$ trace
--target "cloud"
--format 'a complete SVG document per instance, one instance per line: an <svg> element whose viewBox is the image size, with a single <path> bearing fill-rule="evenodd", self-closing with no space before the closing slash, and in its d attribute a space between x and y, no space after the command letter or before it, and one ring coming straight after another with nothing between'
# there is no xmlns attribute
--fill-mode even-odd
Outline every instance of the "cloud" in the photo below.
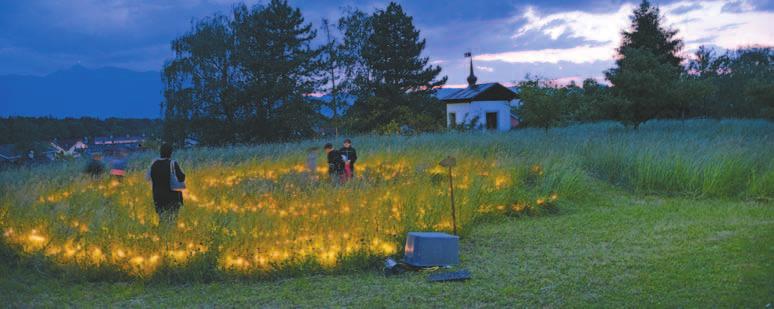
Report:
<svg viewBox="0 0 774 309"><path fill-rule="evenodd" d="M542 17L535 7L528 7L521 16L527 23L518 29L512 38L517 39L533 31L540 32L549 35L551 39L556 40L561 36L566 34L572 38L580 38L588 41L597 42L605 42L616 41L619 35L621 29L627 25L629 15L635 6L627 3L620 6L616 11L604 13L593 13L580 11L562 12L543 16Z"/></svg>
<svg viewBox="0 0 774 309"><path fill-rule="evenodd" d="M564 61L574 63L588 63L613 59L616 47L620 45L621 36L620 31L627 28L630 22L629 16L635 7L629 3L623 3L616 10L609 12L592 12L572 11L543 15L533 7L527 7L519 17L525 21L515 32L512 37L514 45L518 46L521 40L537 33L545 35L553 42L559 44L569 39L583 42L571 47L505 51L479 55L474 58L481 61L501 61L511 63L549 63L553 64ZM695 50L700 44L712 45L727 49L732 49L755 44L770 45L774 40L774 31L770 30L770 22L774 17L774 12L755 11L753 5L746 1L725 1L679 1L660 7L666 27L672 27L679 31L678 36L685 41L686 53Z"/></svg>
<svg viewBox="0 0 774 309"><path fill-rule="evenodd" d="M511 51L484 54L475 57L476 60L487 61L500 61L512 63L550 63L555 64L563 61L575 63L592 63L598 61L612 60L614 56L614 50L620 40L620 30L628 24L628 17L634 6L630 4L623 4L616 11L596 13L578 11L562 12L542 16L535 7L526 7L520 18L526 22L514 32L511 38L517 46L520 41L539 35L544 35L545 44L560 45L568 41L574 41L577 45L564 48L551 48Z"/></svg>
<svg viewBox="0 0 774 309"><path fill-rule="evenodd" d="M564 61L575 63L592 63L598 61L611 60L614 56L615 44L608 44L600 46L593 46L587 45L563 49L549 49L521 51L487 54L479 55L474 57L475 60L484 61L501 61L511 63L550 63L555 64Z"/></svg>
<svg viewBox="0 0 774 309"><path fill-rule="evenodd" d="M672 9L671 13L674 14L678 15L686 13L692 11L697 10L702 8L702 6L698 3L689 3L691 4L681 5Z"/></svg>
<svg viewBox="0 0 774 309"><path fill-rule="evenodd" d="M714 45L726 49L733 49L750 45L771 45L774 41L774 32L771 27L771 20L774 20L774 13L763 11L755 11L753 5L746 1L701 1L701 10L696 10L680 15L673 15L670 10L674 5L665 6L666 18L679 31L678 35L686 42L686 51L694 50L703 44L708 45ZM742 8L743 10L729 11L728 5ZM712 38L711 40L702 42L701 38Z"/></svg>
<svg viewBox="0 0 774 309"><path fill-rule="evenodd" d="M722 6L721 10L722 12L731 13L740 13L754 10L754 6L746 1L732 1L727 3L726 3Z"/></svg>
<svg viewBox="0 0 774 309"><path fill-rule="evenodd" d="M40 1L37 8L41 15L55 17L50 20L51 25L55 27L88 34L101 34L134 29L142 26L141 19L154 11L160 10L167 7L153 2L142 2L119 0L100 1L96 0L71 0L67 1Z"/></svg>
<svg viewBox="0 0 774 309"><path fill-rule="evenodd" d="M563 77L557 78L550 80L555 84L560 86L564 86L569 85L574 82L577 85L582 85L583 81L586 78L579 76L566 76L568 77Z"/></svg>
<svg viewBox="0 0 774 309"><path fill-rule="evenodd" d="M491 67L485 66L475 66L476 69L486 72L490 72L490 73L495 71L495 69Z"/></svg>
<svg viewBox="0 0 774 309"><path fill-rule="evenodd" d="M442 88L464 88L468 87L468 85L467 83L463 84L450 84L446 83Z"/></svg>

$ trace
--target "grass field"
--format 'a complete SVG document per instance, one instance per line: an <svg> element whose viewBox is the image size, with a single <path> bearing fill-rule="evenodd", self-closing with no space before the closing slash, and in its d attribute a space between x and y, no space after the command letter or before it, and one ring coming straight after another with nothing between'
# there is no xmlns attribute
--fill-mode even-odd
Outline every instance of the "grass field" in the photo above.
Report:
<svg viewBox="0 0 774 309"><path fill-rule="evenodd" d="M269 275L258 281L223 275L195 276L156 275L143 280L130 279L87 265L63 263L5 238L0 294L13 305L109 304L116 305L169 305L214 304L287 306L344 305L398 305L455 306L484 305L615 306L628 305L761 307L774 302L774 283L774 160L773 123L754 121L653 122L634 132L609 124L586 125L552 130L547 134L539 130L521 130L507 134L454 134L354 139L359 151L377 162L404 162L408 167L394 177L416 177L415 185L440 186L427 171L447 153L471 162L485 162L500 167L460 188L463 213L462 267L472 270L474 279L464 283L426 284L424 272L385 278L369 262L390 252L368 251L372 259L348 260L345 254L337 255L335 266L297 264L261 273ZM303 160L303 150L312 142L225 150L198 150L177 155L190 174L202 180L215 161L226 167L242 164L282 164L290 168ZM34 211L26 217L14 203L39 189L46 197L66 182L55 180L41 186L23 186L43 172L24 170L3 174L3 226L25 230L24 222L46 222L44 216ZM380 171L379 176L360 188L375 196L383 189L396 187L403 201L430 191L383 181L391 172ZM530 202L536 208L539 199L550 200L553 193L560 213L529 216L514 210ZM430 222L431 227L445 221L443 211L428 217L401 216L403 224L393 224L395 230ZM462 165L458 177L481 174L480 168ZM343 188L318 187L316 194L358 189L357 185ZM356 216L395 223L390 215L371 216L366 210ZM498 188L495 174L504 169L508 184ZM415 207L403 202L400 211L417 212ZM386 242L399 250L400 236ZM34 194L26 201L34 206L39 197ZM249 237L233 243L252 243ZM98 243L106 236L92 238ZM498 205L509 208L498 212ZM133 169L143 170L139 162Z"/></svg>

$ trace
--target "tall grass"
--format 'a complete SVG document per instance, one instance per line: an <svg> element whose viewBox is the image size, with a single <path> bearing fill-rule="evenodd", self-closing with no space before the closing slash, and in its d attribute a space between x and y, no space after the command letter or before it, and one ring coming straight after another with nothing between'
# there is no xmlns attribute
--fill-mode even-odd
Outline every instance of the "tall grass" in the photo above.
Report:
<svg viewBox="0 0 774 309"><path fill-rule="evenodd" d="M150 188L142 177L155 154L149 153L132 156L128 177L120 184L105 178L94 179L80 175L81 164L58 164L7 171L0 174L0 222L3 246L48 262L69 274L96 277L115 276L213 279L228 276L262 277L309 271L333 271L367 265L379 257L401 253L405 232L415 230L451 231L446 171L436 163L448 155L457 157L459 164L454 170L458 226L464 237L475 222L503 214L536 214L555 211L564 202L593 197L596 183L605 182L637 192L652 194L676 194L702 197L771 199L774 195L773 123L762 121L691 121L683 122L649 122L636 131L624 129L613 123L590 124L550 130L519 130L508 133L450 133L413 136L362 136L353 138L360 157L358 178L340 187L327 182L324 169L306 171L302 164L307 156L303 150L324 141L314 141L246 147L190 149L174 154L186 171L189 189L176 226L159 225L152 203Z"/></svg>

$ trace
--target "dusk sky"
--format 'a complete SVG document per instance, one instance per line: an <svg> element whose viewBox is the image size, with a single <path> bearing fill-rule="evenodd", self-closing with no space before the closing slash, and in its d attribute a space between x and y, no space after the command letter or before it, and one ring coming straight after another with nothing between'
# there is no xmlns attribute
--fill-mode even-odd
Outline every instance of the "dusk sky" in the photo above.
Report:
<svg viewBox="0 0 774 309"><path fill-rule="evenodd" d="M603 71L612 65L613 51L620 41L620 30L629 24L629 15L638 2L592 0L588 1L490 1L449 0L445 1L399 1L427 40L426 55L431 58L431 62L442 66L451 86L464 84L467 73L463 53L471 49L475 57L476 72L480 82L511 82L522 79L527 73L564 81L589 77L602 78ZM164 61L173 57L168 44L172 39L190 29L191 21L217 12L228 13L235 1L225 0L171 0L167 1L137 0L27 0L23 1L0 1L0 74L20 74L41 75L68 68L78 63L89 68L109 66L141 71L159 71ZM703 44L723 48L760 44L771 46L774 42L774 2L766 0L753 1L654 1L661 9L667 25L677 29L686 46L684 52L688 53ZM337 20L343 7L356 7L371 13L375 8L385 8L387 1L290 1L293 6L300 7L307 20L319 28L322 18ZM246 1L251 5L261 1Z"/></svg>

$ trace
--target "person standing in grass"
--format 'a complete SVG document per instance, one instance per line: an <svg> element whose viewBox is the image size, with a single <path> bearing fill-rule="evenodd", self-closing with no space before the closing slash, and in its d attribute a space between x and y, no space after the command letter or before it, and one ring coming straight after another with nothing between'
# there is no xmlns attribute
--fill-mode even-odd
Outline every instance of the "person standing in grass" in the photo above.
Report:
<svg viewBox="0 0 774 309"><path fill-rule="evenodd" d="M317 168L317 162L319 147L311 147L307 149L306 169L310 178L314 179L316 174Z"/></svg>
<svg viewBox="0 0 774 309"><path fill-rule="evenodd" d="M173 223L176 219L179 209L183 204L182 188L178 185L174 189L172 185L173 179L175 184L183 184L185 180L185 175L176 161L171 159L173 150L170 145L165 143L160 148L160 158L155 160L152 164L148 173L152 186L154 203L156 211L159 216L159 221L163 223ZM176 179L171 178L176 176Z"/></svg>
<svg viewBox="0 0 774 309"><path fill-rule="evenodd" d="M88 162L84 171L86 173L93 177L97 177L101 175L104 171L105 167L102 161L102 157L100 153L93 153L89 162Z"/></svg>
<svg viewBox="0 0 774 309"><path fill-rule="evenodd" d="M315 174L317 167L317 162L319 147L311 147L307 149L306 169L310 172Z"/></svg>
<svg viewBox="0 0 774 309"><path fill-rule="evenodd" d="M115 180L121 182L126 173L126 171L128 164L128 160L127 158L128 154L126 148L120 147L117 152L116 157L111 160L110 165L111 165L110 174Z"/></svg>
<svg viewBox="0 0 774 309"><path fill-rule="evenodd" d="M352 179L355 173L355 164L357 160L357 155L356 150L352 147L352 143L350 139L345 139L342 148L338 151L342 154L345 165L345 173L347 180Z"/></svg>
<svg viewBox="0 0 774 309"><path fill-rule="evenodd" d="M324 150L327 155L328 169L328 173L330 178L332 182L338 184L343 183L344 177L344 167L345 163L342 159L342 156L340 152L334 149L332 143L328 143L324 145Z"/></svg>

